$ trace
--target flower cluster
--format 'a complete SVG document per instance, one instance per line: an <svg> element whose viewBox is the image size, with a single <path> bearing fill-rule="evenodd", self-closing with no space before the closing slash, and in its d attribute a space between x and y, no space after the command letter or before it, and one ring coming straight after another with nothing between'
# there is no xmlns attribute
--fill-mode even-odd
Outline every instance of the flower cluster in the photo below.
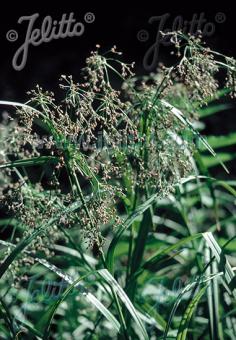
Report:
<svg viewBox="0 0 236 340"><path fill-rule="evenodd" d="M178 66L178 70L180 75L183 80L184 84L188 87L192 97L192 100L197 101L195 102L205 103L206 99L214 96L218 88L218 83L216 79L216 74L219 70L218 66L214 59L214 56L210 53L210 49L205 49L203 53L197 49L193 48L191 51L191 56L188 58L184 57L181 62Z"/></svg>
<svg viewBox="0 0 236 340"><path fill-rule="evenodd" d="M192 170L191 156L194 149L193 143L185 138L191 119L195 119L194 106L203 104L214 95L219 85L215 76L221 66L215 59L215 55L208 49L199 47L199 41L191 38L178 65L169 69L163 66L158 74L136 79L133 73L133 64L125 64L118 60L119 53L113 47L111 59L94 51L87 60L81 82L74 81L72 76L61 76L60 88L66 93L63 101L57 103L53 93L45 91L39 86L29 93L30 99L27 105L22 105L16 112L18 121L9 122L7 130L8 134L2 140L1 163L32 158L54 160L50 165L44 164L38 177L31 180L31 171L19 165L8 172L12 182L5 185L2 193L8 206L24 227L20 237L25 238L35 230L54 216L58 217L52 225L32 242L28 252L42 252L47 256L53 255L52 244L66 241L63 228L77 228L91 248L95 246L102 248L104 241L103 231L108 234L111 226L121 225L122 221L119 216L118 206L122 207L124 200L133 206L137 193L141 202L145 200L147 195L155 192L161 197L168 195L177 183ZM227 58L228 72L227 85L235 94L235 60ZM41 148L33 143L34 135L42 130L45 136L45 147ZM122 80L123 84L118 91L112 85L112 72L119 75L118 81ZM65 207L80 203L76 209L64 214ZM182 110L180 118L166 101ZM78 141L82 138L84 146L90 146L83 149ZM50 184L44 180L50 176ZM182 106L182 98L187 99ZM180 46L177 40L178 51Z"/></svg>
<svg viewBox="0 0 236 340"><path fill-rule="evenodd" d="M236 98L236 60L232 58L226 58L227 66L228 66L227 70L226 87L230 89L231 89L231 96L232 98Z"/></svg>

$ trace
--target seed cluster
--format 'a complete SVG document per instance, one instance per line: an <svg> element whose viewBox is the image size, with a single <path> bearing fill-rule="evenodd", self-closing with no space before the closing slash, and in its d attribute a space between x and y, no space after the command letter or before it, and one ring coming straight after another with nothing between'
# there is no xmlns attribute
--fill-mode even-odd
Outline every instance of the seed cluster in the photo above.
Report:
<svg viewBox="0 0 236 340"><path fill-rule="evenodd" d="M231 96L232 98L236 98L236 60L232 58L226 58L226 61L228 66L227 70L226 87L230 89L231 89Z"/></svg>
<svg viewBox="0 0 236 340"><path fill-rule="evenodd" d="M204 53L196 49L192 49L190 58L185 57L179 65L178 68L180 75L187 87L189 87L189 91L192 96L192 100L202 103L204 103L208 97L209 98L213 97L218 88L218 83L215 77L216 73L220 70L214 59L214 56L210 53L210 49L205 49Z"/></svg>
<svg viewBox="0 0 236 340"><path fill-rule="evenodd" d="M208 49L199 47L199 39L195 40L191 38L182 58L176 67L169 68L161 67L159 73L137 79L133 73L134 64L125 64L119 60L120 52L113 48L111 57L100 55L98 51L92 53L86 61L82 82L75 82L71 76L61 76L60 87L64 92L64 99L58 104L53 93L45 91L39 86L29 93L30 99L27 105L16 111L16 119L2 123L0 163L44 156L54 156L55 162L44 166L38 179L30 180L30 172L23 167L1 171L1 200L21 223L23 229L14 239L16 243L28 236L42 224L46 224L52 217L57 216L54 223L32 242L28 248L29 254L42 253L46 256L53 256L53 244L68 241L63 230L68 228L76 230L83 235L89 247L101 248L105 240L102 232L111 229L110 226L122 225L122 217L119 217L118 208L124 200L129 201L131 205L137 191L142 201L146 200L146 194L158 193L159 197L165 196L174 190L175 184L192 171L191 155L194 149L193 143L185 138L187 126L182 123L184 119L195 119L194 112L196 105L203 105L209 97L213 97L219 85L215 77L220 65L213 52ZM228 68L227 85L235 96L235 60L227 58L225 64ZM170 108L163 104L163 98L184 111L182 120L172 112ZM118 74L123 83L118 91L112 85L111 77ZM44 132L42 139L43 146L35 143L35 136L41 128ZM33 261L33 256L22 256L18 263ZM66 208L81 202L76 209L63 214ZM179 52L181 48L178 40L174 39ZM50 182L44 183L45 177L50 177ZM9 248L3 258L11 252Z"/></svg>

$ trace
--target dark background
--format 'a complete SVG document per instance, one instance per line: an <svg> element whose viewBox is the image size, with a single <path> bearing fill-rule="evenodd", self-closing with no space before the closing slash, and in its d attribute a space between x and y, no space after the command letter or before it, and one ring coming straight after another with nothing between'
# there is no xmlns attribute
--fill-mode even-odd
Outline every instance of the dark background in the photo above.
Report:
<svg viewBox="0 0 236 340"><path fill-rule="evenodd" d="M199 16L203 12L207 21L215 23L215 33L206 40L210 46L228 55L235 56L236 52L235 41L235 12L225 0L221 6L213 5L205 3L193 2L189 5L179 2L156 1L150 2L99 2L100 5L92 2L72 1L50 3L41 1L33 3L5 1L0 13L0 44L1 48L0 59L0 98L12 100L23 100L26 91L37 83L48 88L54 88L61 74L72 74L75 78L79 75L81 66L84 66L85 59L98 42L105 51L115 45L124 53L124 60L136 62L136 69L138 73L144 73L142 62L145 52L154 43L157 30L156 24L148 24L149 17L170 13L166 26L171 27L176 16L181 15L184 20L190 21L195 13ZM38 29L46 15L51 15L53 19L59 20L64 12L68 14L73 11L76 20L85 24L85 32L81 37L77 37L55 40L49 43L44 43L36 47L30 45L27 63L23 71L15 71L12 66L12 58L16 51L23 42L26 34L27 23L17 24L18 19L22 16L39 12L40 16L35 23ZM142 29L146 29L151 34L147 42L140 42L137 37L137 33ZM9 42L6 38L6 33L12 29L16 30L20 36L16 42ZM88 11L95 14L95 21L90 24L85 23L84 16ZM169 49L162 45L160 52L160 61L169 57ZM215 15L222 11L226 17L225 22L220 24L215 22Z"/></svg>
<svg viewBox="0 0 236 340"><path fill-rule="evenodd" d="M61 3L57 2L53 3L46 2L24 2L14 3L10 1L5 1L0 13L0 44L1 48L0 59L0 99L7 100L25 101L27 99L26 92L38 84L49 90L55 91L61 74L72 74L74 78L79 80L81 67L85 66L85 58L89 55L90 51L95 49L95 44L100 44L105 52L115 44L123 53L124 61L131 62L136 61L136 72L141 75L147 73L143 65L143 59L147 50L155 41L158 26L148 23L149 17L162 15L166 13L171 14L166 26L171 27L176 16L181 15L184 20L190 21L195 13L199 17L201 13L204 13L206 20L215 24L215 31L213 35L205 39L210 47L230 56L236 56L235 35L235 24L236 20L234 8L230 3L225 1L218 5L212 2L193 2L186 4L182 2L153 1L131 2L97 2L68 1ZM27 23L17 24L18 19L22 16L39 12L40 16L37 20L35 27L39 28L45 15L51 15L54 20L60 20L63 13L69 13L74 11L74 16L78 22L83 22L85 26L85 32L81 37L77 37L55 40L49 43L44 43L37 47L30 46L27 63L23 70L17 72L12 66L12 60L13 56L24 40L27 27ZM209 119L205 133L218 134L225 134L236 129L235 109L219 114ZM171 62L170 48L161 45L159 61ZM6 33L12 29L16 30L20 36L16 42L9 42L6 38ZM143 29L149 31L149 39L145 42L140 42L137 37L138 32ZM84 21L84 15L88 12L92 12L95 16L95 21L89 24ZM219 12L224 13L226 20L222 23L216 23L216 16Z"/></svg>

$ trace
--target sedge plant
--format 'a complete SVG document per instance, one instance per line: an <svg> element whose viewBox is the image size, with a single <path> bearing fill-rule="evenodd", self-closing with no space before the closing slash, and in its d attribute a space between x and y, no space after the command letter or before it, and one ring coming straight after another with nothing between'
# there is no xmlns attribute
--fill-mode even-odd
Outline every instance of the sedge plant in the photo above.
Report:
<svg viewBox="0 0 236 340"><path fill-rule="evenodd" d="M184 35L180 32L166 33L174 44L177 52L177 63L170 67L160 66L156 73L141 77L135 75L134 64L125 64L115 47L103 55L98 47L87 59L80 81L74 81L71 76L62 75L59 83L63 98L59 102L52 93L44 90L39 86L29 92L29 100L25 103L0 101L1 105L15 109L14 113L3 117L0 132L0 184L1 206L6 216L0 220L1 232L0 299L0 339L212 339L236 339L235 296L235 184L224 163L236 157L234 152L221 152L221 148L236 145L235 133L217 138L213 136L206 138L200 134L205 118L227 108L227 104L217 104L221 98L227 96L234 98L236 94L236 61L206 47L199 38ZM226 176L217 179L212 174L212 168L220 164ZM224 83L217 75L224 74Z"/></svg>

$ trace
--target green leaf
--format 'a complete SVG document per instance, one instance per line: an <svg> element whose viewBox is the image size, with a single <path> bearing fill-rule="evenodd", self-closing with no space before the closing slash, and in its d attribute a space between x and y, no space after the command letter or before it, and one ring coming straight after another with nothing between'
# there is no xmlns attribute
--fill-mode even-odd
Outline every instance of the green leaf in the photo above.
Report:
<svg viewBox="0 0 236 340"><path fill-rule="evenodd" d="M208 143L210 144L212 148L216 149L224 147L231 146L236 144L236 133L229 133L228 135L220 136L208 136L207 139Z"/></svg>
<svg viewBox="0 0 236 340"><path fill-rule="evenodd" d="M131 276L138 269L142 260L143 255L146 243L146 239L149 231L152 227L152 215L150 209L149 209L144 212L142 221L139 229L138 236L135 243L135 247L133 253L131 269Z"/></svg>
<svg viewBox="0 0 236 340"><path fill-rule="evenodd" d="M50 334L50 329L53 318L57 310L60 305L67 297L72 291L75 288L79 290L79 288L78 283L87 277L91 275L96 273L98 271L93 271L79 278L69 285L67 289L66 289L58 300L52 305L48 309L43 316L39 321L37 325L37 328L44 329L43 339L47 340ZM90 293L85 293L84 295L86 299L86 294L90 296L87 296L87 300L95 306L107 319L113 326L118 332L120 328L121 327L119 323L102 303L98 300ZM65 281L68 281L68 276L61 273L62 277L64 277ZM55 272L52 268L51 269ZM58 268L57 271L58 273ZM71 283L71 278L70 281Z"/></svg>
<svg viewBox="0 0 236 340"><path fill-rule="evenodd" d="M47 261L43 259L35 259L41 264L53 272L60 277L66 282L70 284L70 285L59 300L50 307L46 314L47 314L45 320L44 318L38 323L41 328L45 321L46 321L44 336L46 336L47 332L50 327L52 319L57 309L62 301L66 298L73 288L77 288L80 291L83 287L82 293L83 297L91 304L103 314L109 322L113 325L114 329L118 331L120 330L120 324L116 319L104 305L91 293L87 291L86 287L78 286L79 281L92 274L96 273L96 271L90 272L86 275L82 277L75 280L69 275L64 273L58 268L54 265L51 264Z"/></svg>
<svg viewBox="0 0 236 340"><path fill-rule="evenodd" d="M40 115L43 116L41 112L38 110L28 105L27 103L25 104L17 102L9 101L4 101L0 100L0 105L4 105L8 106L19 107L24 108L24 109L36 112Z"/></svg>
<svg viewBox="0 0 236 340"><path fill-rule="evenodd" d="M222 165L222 162L226 162L234 160L236 158L236 154L230 153L218 153L217 156L219 157L215 158L216 157L202 155L201 157L204 164L207 168L216 167L214 166Z"/></svg>
<svg viewBox="0 0 236 340"><path fill-rule="evenodd" d="M235 299L236 297L235 280L235 276L234 272L222 250L216 241L212 233L210 232L207 232L203 233L203 236L208 245L216 259L220 267L220 268L224 274L225 279L228 287Z"/></svg>
<svg viewBox="0 0 236 340"><path fill-rule="evenodd" d="M41 165L47 163L47 164L52 163L56 164L58 162L58 158L57 157L49 156L41 156L39 157L35 157L28 159L18 160L2 164L0 164L0 169L7 168L21 167L36 166Z"/></svg>
<svg viewBox="0 0 236 340"><path fill-rule="evenodd" d="M216 277L221 275L221 273L219 273L210 277L204 278L202 273L198 278L194 280L186 286L183 289L177 298L170 312L170 315L164 332L163 339L163 340L167 339L167 337L171 323L178 307L183 297L186 293L191 291L194 292L199 286L203 284L206 289L207 287L206 283L207 283Z"/></svg>
<svg viewBox="0 0 236 340"><path fill-rule="evenodd" d="M114 278L109 272L109 271L105 269L100 269L102 270L98 270L98 272L110 286L112 286L114 290L118 295L123 303L130 313L134 320L140 332L145 340L148 340L149 338L144 325L137 311L130 300L127 295L121 287Z"/></svg>
<svg viewBox="0 0 236 340"><path fill-rule="evenodd" d="M202 237L202 235L201 233L197 233L199 234L192 235L184 238L175 244L163 249L158 250L158 251L147 260L143 263L141 271L142 271L145 269L150 269L154 266L166 255L175 250L176 250L185 244L190 242L198 238Z"/></svg>
<svg viewBox="0 0 236 340"><path fill-rule="evenodd" d="M147 301L140 306L138 307L145 313L146 317L150 320L150 324L163 332L166 326L166 322L162 315L156 311L156 306L154 305L155 306L150 305ZM155 322L151 321L154 319Z"/></svg>
<svg viewBox="0 0 236 340"><path fill-rule="evenodd" d="M20 319L17 317L15 317L18 323L19 323L25 328L33 335L37 338L35 339L43 339L43 334L35 328L32 324L27 321L24 320L24 321ZM14 338L17 339L18 339L18 337Z"/></svg>
<svg viewBox="0 0 236 340"><path fill-rule="evenodd" d="M187 339L187 334L189 326L190 321L194 311L201 298L204 294L206 290L207 286L205 286L200 290L190 302L184 314L179 327L177 336L177 340L183 340Z"/></svg>
<svg viewBox="0 0 236 340"><path fill-rule="evenodd" d="M198 116L199 114L200 118L204 118L215 114L219 112L221 112L229 109L232 108L232 105L228 104L216 104L218 105L214 105L208 106L198 110Z"/></svg>
<svg viewBox="0 0 236 340"><path fill-rule="evenodd" d="M219 316L219 299L218 284L218 280L216 276L209 284L207 290L207 297L209 314L210 324L210 332L211 338L212 340L216 339L220 339ZM209 276L214 275L218 273L217 265L216 261L212 258L212 254L211 250L208 245L206 245L205 250L205 261L207 266L206 271L206 275Z"/></svg>
<svg viewBox="0 0 236 340"><path fill-rule="evenodd" d="M112 274L113 270L114 256L115 249L122 235L127 228L135 221L137 217L144 213L153 203L156 199L158 194L154 194L146 201L137 208L126 220L120 227L118 231L114 236L112 242L111 242L107 252L106 261L107 267Z"/></svg>

